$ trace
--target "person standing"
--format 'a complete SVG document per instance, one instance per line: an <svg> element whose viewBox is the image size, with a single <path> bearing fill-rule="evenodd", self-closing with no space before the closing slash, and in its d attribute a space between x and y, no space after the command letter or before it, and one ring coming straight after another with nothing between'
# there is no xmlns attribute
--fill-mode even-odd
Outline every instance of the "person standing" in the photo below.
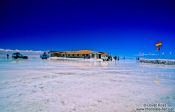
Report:
<svg viewBox="0 0 175 112"><path fill-rule="evenodd" d="M114 60L116 61L117 60L117 56L114 56Z"/></svg>
<svg viewBox="0 0 175 112"><path fill-rule="evenodd" d="M117 59L119 62L120 58L119 55Z"/></svg>
<svg viewBox="0 0 175 112"><path fill-rule="evenodd" d="M7 54L7 59L9 59L9 54Z"/></svg>

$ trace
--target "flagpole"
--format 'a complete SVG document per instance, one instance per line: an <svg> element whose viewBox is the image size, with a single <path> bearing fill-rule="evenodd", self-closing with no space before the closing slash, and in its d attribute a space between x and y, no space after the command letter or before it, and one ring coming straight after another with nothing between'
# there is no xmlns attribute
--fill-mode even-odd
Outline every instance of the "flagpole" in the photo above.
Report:
<svg viewBox="0 0 175 112"><path fill-rule="evenodd" d="M162 41L161 43L160 41L155 44L155 45L157 49L158 53L158 59L160 59L161 54L159 53L161 53L160 50L160 49L162 45Z"/></svg>

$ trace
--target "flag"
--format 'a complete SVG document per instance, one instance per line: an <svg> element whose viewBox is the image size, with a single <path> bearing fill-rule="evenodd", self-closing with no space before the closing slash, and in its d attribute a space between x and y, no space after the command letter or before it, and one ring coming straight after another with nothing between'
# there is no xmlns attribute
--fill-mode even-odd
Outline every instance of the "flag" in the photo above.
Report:
<svg viewBox="0 0 175 112"><path fill-rule="evenodd" d="M161 47L162 46L162 42L158 42L154 45L157 47Z"/></svg>

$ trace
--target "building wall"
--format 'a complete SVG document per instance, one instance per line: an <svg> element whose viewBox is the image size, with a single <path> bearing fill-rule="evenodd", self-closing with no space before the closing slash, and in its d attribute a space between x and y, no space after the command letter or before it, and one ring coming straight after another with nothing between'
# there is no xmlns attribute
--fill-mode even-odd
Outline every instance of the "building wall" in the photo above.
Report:
<svg viewBox="0 0 175 112"><path fill-rule="evenodd" d="M86 54L67 54L63 52L52 52L50 53L52 57L56 57L54 56L58 57L62 57L73 58L80 58L91 59L89 58L101 59L102 57L102 55L98 53Z"/></svg>
<svg viewBox="0 0 175 112"><path fill-rule="evenodd" d="M88 58L86 59L90 58L90 54L68 54L64 57L71 58Z"/></svg>

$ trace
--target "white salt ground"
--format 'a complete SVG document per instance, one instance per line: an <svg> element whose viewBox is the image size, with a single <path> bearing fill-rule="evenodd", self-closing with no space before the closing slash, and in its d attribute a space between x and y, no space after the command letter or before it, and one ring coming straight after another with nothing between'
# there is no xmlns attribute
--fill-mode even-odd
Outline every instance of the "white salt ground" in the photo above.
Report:
<svg viewBox="0 0 175 112"><path fill-rule="evenodd" d="M170 107L175 108L175 66L156 65L146 64L139 64L134 61L130 61L108 62L87 62L65 61L60 61L34 60L22 61L12 61L0 62L0 112L143 112L136 109L143 107L144 104L156 104L161 103L166 104Z"/></svg>

